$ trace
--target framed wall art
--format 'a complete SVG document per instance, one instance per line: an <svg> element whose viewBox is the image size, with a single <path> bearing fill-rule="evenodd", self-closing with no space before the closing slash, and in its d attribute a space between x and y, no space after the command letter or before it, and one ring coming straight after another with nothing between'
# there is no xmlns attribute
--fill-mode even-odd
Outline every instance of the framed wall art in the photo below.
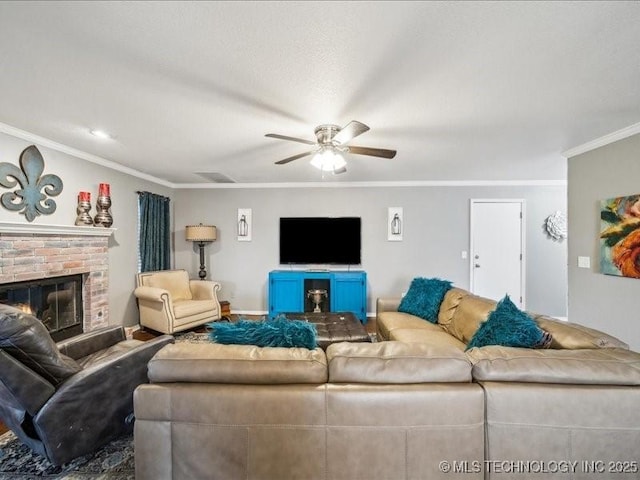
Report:
<svg viewBox="0 0 640 480"><path fill-rule="evenodd" d="M640 194L605 199L601 201L600 211L601 227L600 234L601 272L605 274L635 278L640 278Z"/></svg>

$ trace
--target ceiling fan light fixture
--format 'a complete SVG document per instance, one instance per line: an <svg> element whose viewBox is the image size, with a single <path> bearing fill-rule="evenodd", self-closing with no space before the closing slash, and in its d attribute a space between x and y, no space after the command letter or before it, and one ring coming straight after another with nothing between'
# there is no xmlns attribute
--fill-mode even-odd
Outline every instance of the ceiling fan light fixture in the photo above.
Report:
<svg viewBox="0 0 640 480"><path fill-rule="evenodd" d="M352 139L368 131L370 127L353 119L344 128L331 124L324 124L316 127L315 132L317 141L315 142L300 138L271 133L264 135L267 137L307 144L315 146L315 149L287 157L274 163L278 165L283 165L308 156L312 156L310 163L316 168L324 172L331 172L336 175L346 172L346 160L342 157L344 153L393 159L396 154L395 150L358 146L353 146L348 144Z"/></svg>
<svg viewBox="0 0 640 480"><path fill-rule="evenodd" d="M323 146L315 153L310 162L315 167L322 171L334 172L343 169L346 165L346 161L338 150L331 146Z"/></svg>

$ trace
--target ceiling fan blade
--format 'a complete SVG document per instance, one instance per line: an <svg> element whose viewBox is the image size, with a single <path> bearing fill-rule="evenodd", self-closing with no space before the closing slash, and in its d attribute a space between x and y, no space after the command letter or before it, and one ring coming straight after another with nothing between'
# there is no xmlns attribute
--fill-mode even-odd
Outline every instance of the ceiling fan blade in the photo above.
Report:
<svg viewBox="0 0 640 480"><path fill-rule="evenodd" d="M311 145L315 145L318 143L316 142L308 140L276 134L266 134L265 136L267 137L297 142L306 144Z"/></svg>
<svg viewBox="0 0 640 480"><path fill-rule="evenodd" d="M364 133L370 129L368 126L360 122L353 120L343 128L333 137L333 141L339 144L344 144L348 142L352 139L361 134Z"/></svg>
<svg viewBox="0 0 640 480"><path fill-rule="evenodd" d="M348 146L348 152L350 153L364 155L380 157L387 158L394 158L396 154L396 150L392 150L376 148L365 147L355 146Z"/></svg>
<svg viewBox="0 0 640 480"><path fill-rule="evenodd" d="M314 151L311 151L307 152L295 155L276 162L274 163L278 165L282 165L306 156L310 155L315 152Z"/></svg>

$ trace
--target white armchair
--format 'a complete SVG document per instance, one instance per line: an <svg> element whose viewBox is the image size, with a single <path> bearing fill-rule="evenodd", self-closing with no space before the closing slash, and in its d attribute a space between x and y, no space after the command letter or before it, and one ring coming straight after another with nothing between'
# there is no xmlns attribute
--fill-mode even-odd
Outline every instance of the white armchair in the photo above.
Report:
<svg viewBox="0 0 640 480"><path fill-rule="evenodd" d="M221 318L221 309L217 294L221 287L220 283L212 281L198 280L190 280L186 270L163 270L165 271L144 272L136 275L137 286L134 293L138 301L140 316L140 326L160 332L170 334L195 327Z"/></svg>

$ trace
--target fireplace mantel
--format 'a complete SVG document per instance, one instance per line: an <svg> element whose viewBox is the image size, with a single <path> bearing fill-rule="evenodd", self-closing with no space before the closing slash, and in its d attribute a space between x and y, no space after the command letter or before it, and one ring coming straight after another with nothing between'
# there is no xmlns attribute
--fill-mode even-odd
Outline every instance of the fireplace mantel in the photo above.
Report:
<svg viewBox="0 0 640 480"><path fill-rule="evenodd" d="M83 307L84 311L83 330L86 332L109 324L108 286L109 268L109 241L116 229L103 227L21 223L15 222L0 222L0 284L79 274L83 276Z"/></svg>
<svg viewBox="0 0 640 480"><path fill-rule="evenodd" d="M96 236L102 236L109 237L118 229L111 228L88 226L62 225L40 224L36 224L13 222L0 222L0 233L23 234L54 235Z"/></svg>

